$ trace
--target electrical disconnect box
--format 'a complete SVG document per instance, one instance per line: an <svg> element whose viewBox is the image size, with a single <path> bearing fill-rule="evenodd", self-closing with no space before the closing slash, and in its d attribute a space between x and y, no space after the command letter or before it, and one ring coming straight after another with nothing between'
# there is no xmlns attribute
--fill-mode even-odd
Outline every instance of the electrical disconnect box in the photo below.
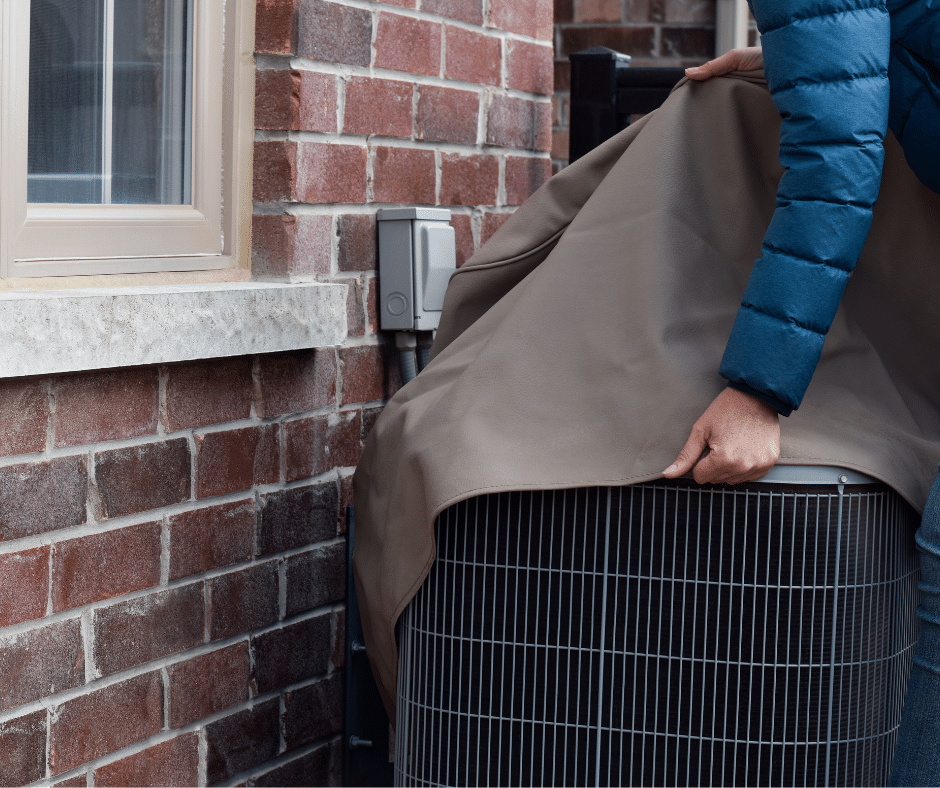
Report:
<svg viewBox="0 0 940 788"><path fill-rule="evenodd" d="M450 277L456 267L456 249L454 229L449 225L451 213L445 209L412 207L379 210L377 214L379 243L379 317L381 329L401 331L428 331L438 328L446 288Z"/></svg>

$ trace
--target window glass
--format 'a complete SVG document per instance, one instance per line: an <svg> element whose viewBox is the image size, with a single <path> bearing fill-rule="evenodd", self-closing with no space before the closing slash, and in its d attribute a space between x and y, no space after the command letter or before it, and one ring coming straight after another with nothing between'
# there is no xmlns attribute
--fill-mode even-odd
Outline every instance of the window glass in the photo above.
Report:
<svg viewBox="0 0 940 788"><path fill-rule="evenodd" d="M32 0L30 18L28 150L28 202L33 203L155 204L187 204L191 201L192 85L192 0Z"/></svg>

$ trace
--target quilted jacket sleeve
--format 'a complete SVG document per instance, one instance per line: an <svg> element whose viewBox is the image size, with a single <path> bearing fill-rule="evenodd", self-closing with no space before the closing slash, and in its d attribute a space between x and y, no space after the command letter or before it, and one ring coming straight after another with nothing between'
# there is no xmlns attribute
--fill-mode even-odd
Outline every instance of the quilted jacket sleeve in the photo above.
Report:
<svg viewBox="0 0 940 788"><path fill-rule="evenodd" d="M762 35L766 76L773 99L782 119L779 156L785 171L778 188L777 205L737 315L720 369L732 387L753 393L786 415L800 404L821 354L824 337L830 326L851 271L857 260L871 224L872 209L880 187L889 99L888 66L890 42L890 19L884 3L870 0L753 0L752 9Z"/></svg>

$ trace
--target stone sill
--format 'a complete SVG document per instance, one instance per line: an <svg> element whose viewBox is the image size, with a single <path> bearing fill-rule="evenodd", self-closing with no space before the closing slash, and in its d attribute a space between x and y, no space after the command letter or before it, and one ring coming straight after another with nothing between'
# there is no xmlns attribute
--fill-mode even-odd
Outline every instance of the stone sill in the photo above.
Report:
<svg viewBox="0 0 940 788"><path fill-rule="evenodd" d="M319 283L287 284L251 282L234 282L221 284L175 285L123 288L0 293L0 378L154 364L339 345L346 339L346 285Z"/></svg>

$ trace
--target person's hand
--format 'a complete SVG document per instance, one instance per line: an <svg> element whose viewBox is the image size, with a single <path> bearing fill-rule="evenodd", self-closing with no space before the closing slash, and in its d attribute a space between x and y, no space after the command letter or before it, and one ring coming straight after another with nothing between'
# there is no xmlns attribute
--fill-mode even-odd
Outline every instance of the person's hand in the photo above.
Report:
<svg viewBox="0 0 940 788"><path fill-rule="evenodd" d="M693 426L689 438L673 464L663 472L663 476L670 479L679 477L692 470L696 483L722 483L735 484L756 479L768 472L778 459L780 431L778 412L769 405L750 395L728 387L721 392ZM701 456L706 447L710 449L706 457Z"/></svg>
<svg viewBox="0 0 940 788"><path fill-rule="evenodd" d="M700 66L685 69L686 76L695 81L703 81L735 71L749 71L763 68L763 57L761 47L749 47L732 50L721 56Z"/></svg>

